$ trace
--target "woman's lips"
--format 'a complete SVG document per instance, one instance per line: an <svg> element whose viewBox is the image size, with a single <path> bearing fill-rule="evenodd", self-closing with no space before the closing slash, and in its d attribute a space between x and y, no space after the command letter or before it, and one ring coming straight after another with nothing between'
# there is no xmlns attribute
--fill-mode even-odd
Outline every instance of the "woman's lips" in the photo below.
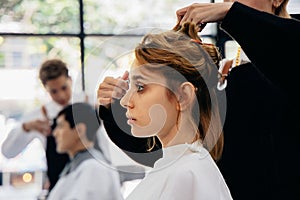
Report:
<svg viewBox="0 0 300 200"><path fill-rule="evenodd" d="M129 125L134 124L136 120L136 119L131 116L128 114L126 114L127 120L128 118L127 122Z"/></svg>
<svg viewBox="0 0 300 200"><path fill-rule="evenodd" d="M128 119L127 122L129 125L133 125L135 122L136 121L132 119Z"/></svg>

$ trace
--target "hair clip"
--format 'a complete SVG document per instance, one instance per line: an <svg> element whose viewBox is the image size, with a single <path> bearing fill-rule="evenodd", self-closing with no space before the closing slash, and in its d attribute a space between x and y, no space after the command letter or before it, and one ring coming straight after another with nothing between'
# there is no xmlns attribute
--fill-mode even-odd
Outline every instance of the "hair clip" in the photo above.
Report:
<svg viewBox="0 0 300 200"><path fill-rule="evenodd" d="M199 40L195 39L191 39L191 41L199 44L202 45L202 42Z"/></svg>

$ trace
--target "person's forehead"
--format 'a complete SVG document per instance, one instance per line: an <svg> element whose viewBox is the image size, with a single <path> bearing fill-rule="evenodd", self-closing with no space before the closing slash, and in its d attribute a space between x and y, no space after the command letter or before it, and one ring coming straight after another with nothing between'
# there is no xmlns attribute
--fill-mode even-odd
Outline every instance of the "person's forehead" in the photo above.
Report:
<svg viewBox="0 0 300 200"><path fill-rule="evenodd" d="M154 83L166 85L166 78L163 76L164 75L156 70L151 70L151 68L152 66L148 64L146 67L145 65L135 66L131 67L130 72L130 77L129 77L131 82L139 81L143 81L145 83Z"/></svg>
<svg viewBox="0 0 300 200"><path fill-rule="evenodd" d="M63 123L67 120L65 120L65 115L63 114L61 115L56 119L57 123Z"/></svg>

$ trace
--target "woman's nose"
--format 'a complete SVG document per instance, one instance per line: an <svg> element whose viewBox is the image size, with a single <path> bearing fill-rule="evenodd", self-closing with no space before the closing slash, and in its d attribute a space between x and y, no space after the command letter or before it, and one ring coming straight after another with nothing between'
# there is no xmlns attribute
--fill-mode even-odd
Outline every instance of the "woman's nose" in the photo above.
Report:
<svg viewBox="0 0 300 200"><path fill-rule="evenodd" d="M127 108L132 108L132 99L131 101L132 97L131 98L132 94L130 91L131 90L128 90L125 95L121 98L120 103L122 107Z"/></svg>

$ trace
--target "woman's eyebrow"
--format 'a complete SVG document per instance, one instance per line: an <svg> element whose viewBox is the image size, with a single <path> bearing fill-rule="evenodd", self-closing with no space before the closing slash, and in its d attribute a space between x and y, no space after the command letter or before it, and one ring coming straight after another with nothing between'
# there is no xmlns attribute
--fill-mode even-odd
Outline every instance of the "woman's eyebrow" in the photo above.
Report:
<svg viewBox="0 0 300 200"><path fill-rule="evenodd" d="M144 76L138 75L133 75L131 79L130 78L131 81L142 80L147 80Z"/></svg>

